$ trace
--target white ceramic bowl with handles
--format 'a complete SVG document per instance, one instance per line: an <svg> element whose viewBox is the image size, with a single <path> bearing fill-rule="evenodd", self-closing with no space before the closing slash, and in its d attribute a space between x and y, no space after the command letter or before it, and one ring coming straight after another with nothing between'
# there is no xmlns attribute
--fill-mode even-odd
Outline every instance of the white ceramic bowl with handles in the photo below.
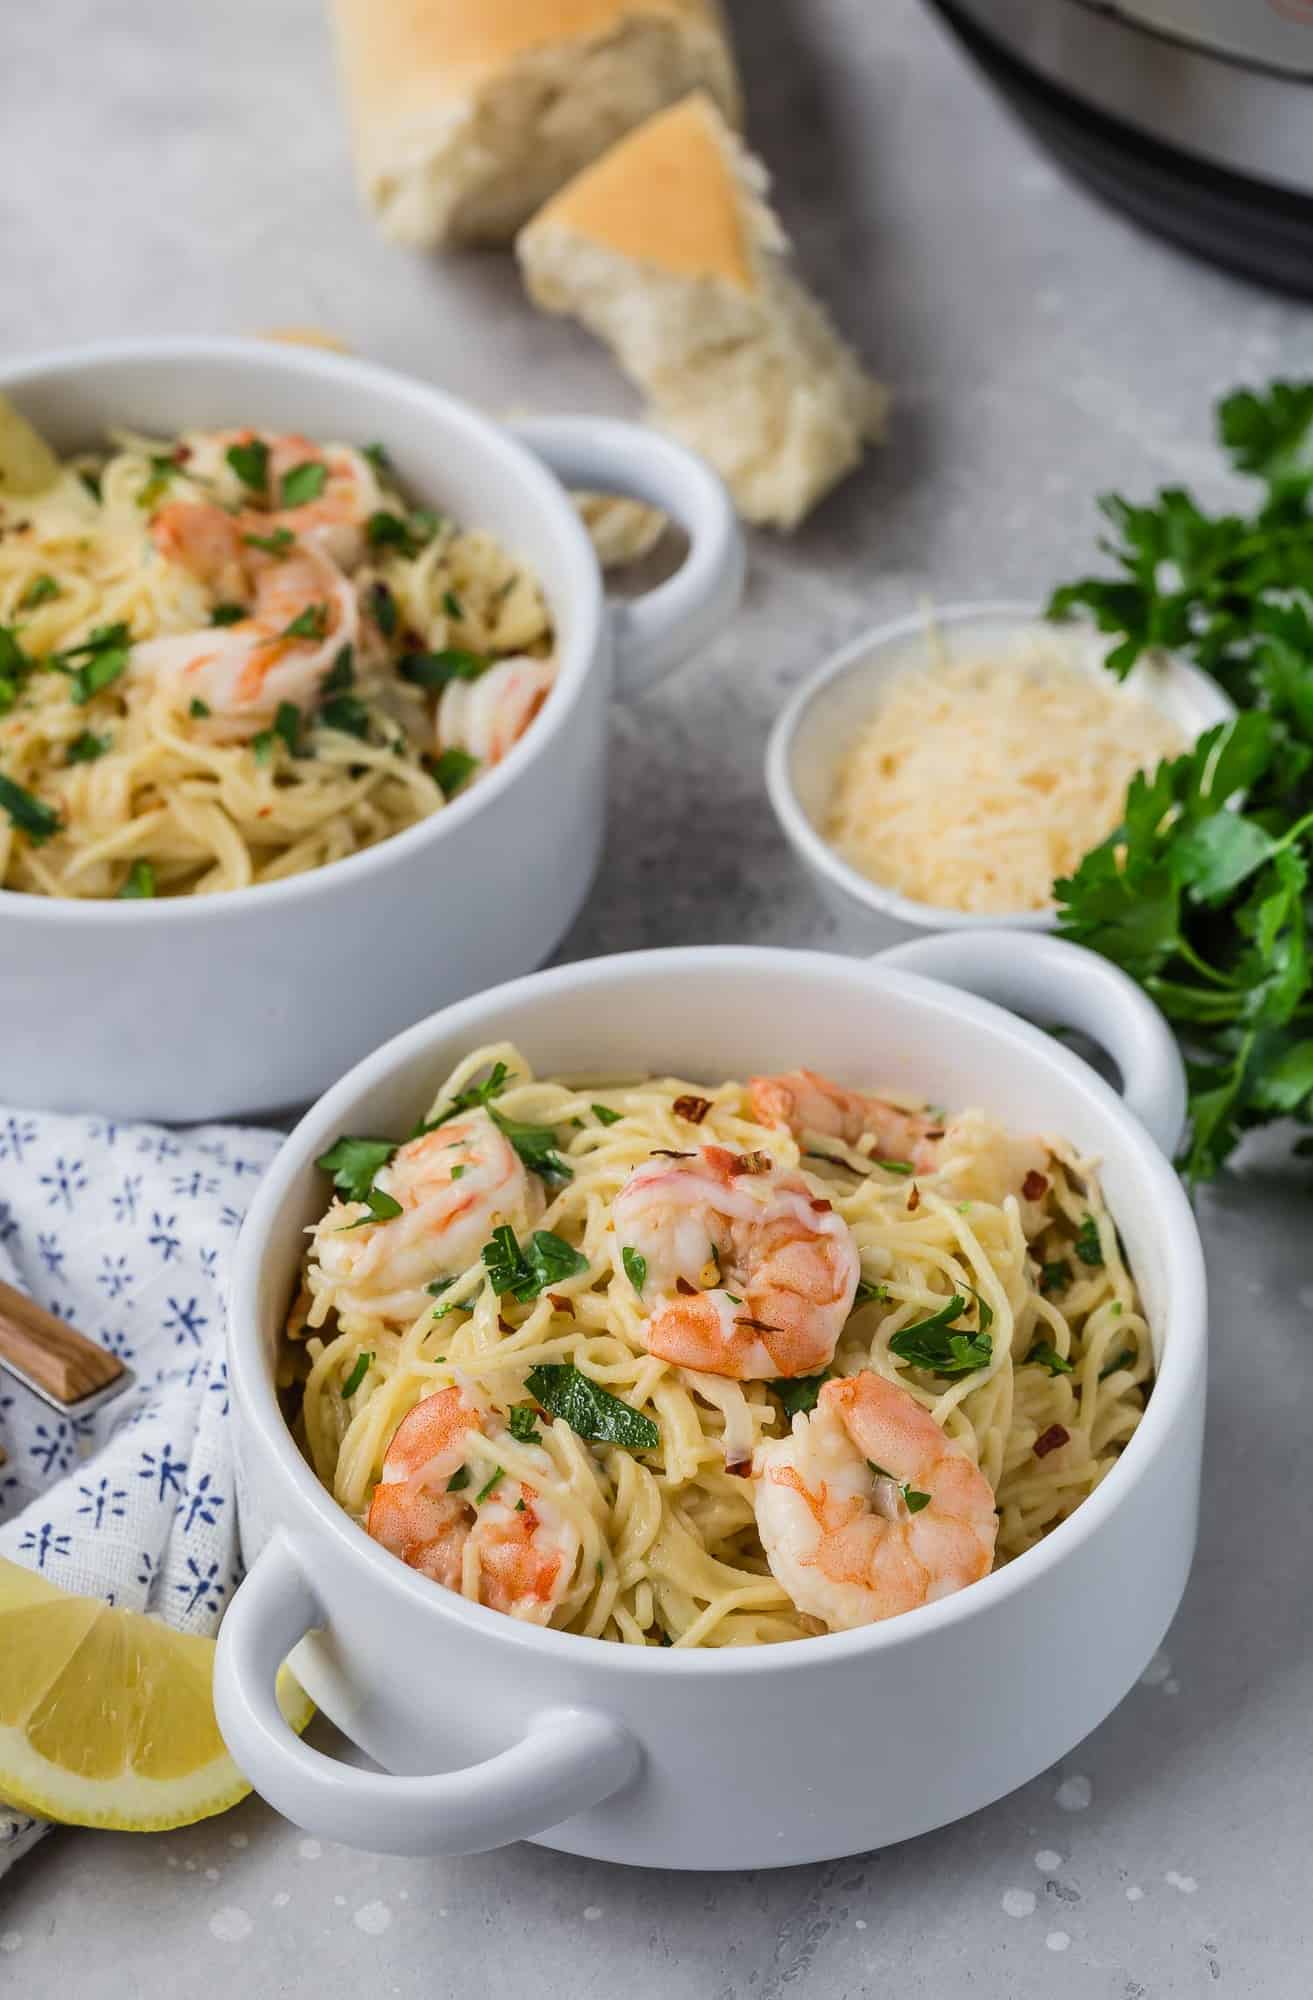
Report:
<svg viewBox="0 0 1313 2000"><path fill-rule="evenodd" d="M822 954L724 948L639 953L547 971L447 1009L360 1064L300 1123L260 1188L242 1233L233 1285L229 1342L243 1542L250 1568L220 1630L215 1685L218 1722L237 1761L267 1800L311 1832L379 1852L474 1852L521 1837L582 1855L663 1867L717 1869L797 1864L882 1846L955 1819L1010 1791L1070 1750L1128 1691L1161 1640L1183 1591L1194 1545L1205 1387L1205 1284L1199 1234L1169 1159L1183 1120L1184 1080L1172 1036L1150 1003L1111 965L1057 939L993 933L921 941L866 964ZM698 1652L630 1648L536 1628L467 1602L398 1563L337 1507L295 1448L273 1393L273 1359L309 1224L326 1199L313 1159L342 1131L406 1132L456 1060L480 1042L512 1038L539 1072L676 1073L709 1082L813 1061L841 1079L905 1086L951 1106L979 1105L1017 1127L1061 1133L1096 1155L1153 1330L1158 1376L1141 1426L1099 1489L1041 1545L961 1594L874 1627L779 1646ZM273 1697L278 1663L296 1647L294 1666L318 1703L383 1769L363 1771L329 1759L287 1731ZM1106 1045L1123 1077L1124 1099L1053 1038L1003 1010L1007 1004L1078 1027Z"/></svg>
<svg viewBox="0 0 1313 2000"><path fill-rule="evenodd" d="M894 679L942 659L961 664L1031 656L1039 643L1075 669L1110 685L1104 660L1113 642L1085 623L1057 624L1045 620L1038 605L1003 601L951 604L907 616L866 632L835 654L795 691L773 726L765 761L767 788L775 814L794 851L813 876L824 901L855 941L872 950L930 932L990 928L1055 931L1058 919L1052 909L991 916L951 910L917 901L864 875L839 853L824 832L840 765ZM1188 743L1216 724L1234 719L1235 708L1212 678L1178 657L1157 653L1139 662L1125 684L1127 691L1165 715Z"/></svg>
<svg viewBox="0 0 1313 2000"><path fill-rule="evenodd" d="M379 1042L440 1005L541 964L578 912L596 869L603 837L608 704L613 689L635 695L704 642L732 615L742 589L743 547L730 503L717 478L687 451L631 424L556 417L505 429L433 387L355 360L262 341L168 337L70 349L0 368L0 387L62 454L101 443L109 426L167 435L189 427L245 424L387 447L405 493L495 537L539 576L558 631L558 682L531 729L498 768L429 820L373 848L304 876L229 894L148 902L71 902L0 890L0 1102L175 1121L227 1116L307 1101ZM638 601L607 604L596 556L562 483L630 494L664 508L688 531L689 557L674 577Z"/></svg>

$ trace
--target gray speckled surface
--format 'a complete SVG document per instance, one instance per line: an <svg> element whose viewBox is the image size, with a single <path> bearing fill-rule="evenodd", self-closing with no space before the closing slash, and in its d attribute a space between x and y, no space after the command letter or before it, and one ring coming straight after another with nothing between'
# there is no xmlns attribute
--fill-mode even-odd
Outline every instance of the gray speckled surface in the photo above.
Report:
<svg viewBox="0 0 1313 2000"><path fill-rule="evenodd" d="M1149 1679L1065 1765L967 1823L883 1854L771 1876L650 1877L524 1848L466 1861L395 1863L309 1843L255 1800L213 1825L150 1841L81 1834L51 1838L0 1886L0 1990L95 2000L198 2000L226 1987L252 1995L630 1994L637 2000L871 1994L1133 2000L1223 1992L1281 2000L1308 1992L1309 1614L1313 1559L1304 1501L1312 1294L1307 1271L1307 1192L1262 1158L1203 1202L1214 1292L1215 1355L1201 1552L1185 1606ZM1060 178L978 85L915 0L737 0L756 139L773 166L802 257L896 392L890 445L793 543L757 542L748 605L733 631L638 709L616 712L608 860L567 954L713 938L843 945L775 832L759 779L764 736L784 691L828 648L924 594L1035 594L1087 556L1095 491L1217 476L1206 442L1209 399L1232 382L1313 363L1313 317L1150 243ZM6 352L97 334L320 322L374 357L429 375L492 406L626 408L625 394L585 339L530 316L504 263L410 258L378 242L355 206L316 0L234 0L206 10L163 0L48 0L5 13L0 122L1 341Z"/></svg>

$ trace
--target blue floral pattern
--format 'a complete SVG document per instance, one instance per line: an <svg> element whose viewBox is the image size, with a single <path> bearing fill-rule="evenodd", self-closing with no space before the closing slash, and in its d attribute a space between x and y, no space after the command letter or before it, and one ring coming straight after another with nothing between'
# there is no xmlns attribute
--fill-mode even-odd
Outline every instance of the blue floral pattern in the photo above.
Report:
<svg viewBox="0 0 1313 2000"><path fill-rule="evenodd" d="M116 1354L134 1372L132 1387L87 1419L60 1416L0 1371L0 1553L66 1588L158 1614L183 1630L213 1633L241 1575L229 1440L224 1300L234 1244L254 1185L274 1156L280 1135L254 1129L204 1127L188 1132L0 1110L0 1275ZM0 1805L0 1874L45 1828Z"/></svg>

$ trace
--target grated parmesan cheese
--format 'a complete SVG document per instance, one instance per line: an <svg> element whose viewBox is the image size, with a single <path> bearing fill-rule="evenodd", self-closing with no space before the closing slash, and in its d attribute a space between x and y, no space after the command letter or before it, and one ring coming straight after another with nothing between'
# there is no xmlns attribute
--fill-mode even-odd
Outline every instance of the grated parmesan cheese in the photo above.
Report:
<svg viewBox="0 0 1313 2000"><path fill-rule="evenodd" d="M1131 776L1186 747L1177 729L1153 707L1111 682L1073 668L1055 649L1037 650L1023 661L976 661L943 665L898 676L840 767L825 833L843 859L872 881L932 907L1004 915L1052 908L1052 887L1119 824Z"/></svg>

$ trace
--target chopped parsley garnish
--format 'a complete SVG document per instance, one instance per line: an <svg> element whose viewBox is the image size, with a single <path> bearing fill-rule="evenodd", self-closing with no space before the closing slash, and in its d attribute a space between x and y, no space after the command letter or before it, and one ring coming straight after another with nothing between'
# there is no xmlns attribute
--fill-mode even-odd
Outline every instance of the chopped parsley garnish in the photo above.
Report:
<svg viewBox="0 0 1313 2000"><path fill-rule="evenodd" d="M126 880L118 892L119 898L127 900L152 899L156 896L156 880L154 868L150 862L144 859L138 859L133 862Z"/></svg>
<svg viewBox="0 0 1313 2000"><path fill-rule="evenodd" d="M360 1352L340 1392L344 1400L350 1399L360 1387L375 1357L373 1352Z"/></svg>
<svg viewBox="0 0 1313 2000"><path fill-rule="evenodd" d="M283 702L278 705L272 732L283 741L290 755L297 756L301 723L301 712L297 706L289 702Z"/></svg>
<svg viewBox="0 0 1313 2000"><path fill-rule="evenodd" d="M1026 1356L1027 1363L1036 1363L1045 1367L1051 1376L1073 1373L1073 1364L1057 1352L1049 1342L1035 1341Z"/></svg>
<svg viewBox="0 0 1313 2000"><path fill-rule="evenodd" d="M874 1161L875 1165L888 1173L902 1177L910 1177L916 1170L911 1162L893 1159L879 1158Z"/></svg>
<svg viewBox="0 0 1313 2000"><path fill-rule="evenodd" d="M406 518L387 510L380 510L370 515L366 524L367 539L371 547L377 549L395 549L404 556L413 557L432 541L442 524L439 517L424 509L416 509Z"/></svg>
<svg viewBox="0 0 1313 2000"><path fill-rule="evenodd" d="M222 602L214 605L211 610L210 623L212 627L227 627L242 621L249 616L248 607L236 602Z"/></svg>
<svg viewBox="0 0 1313 2000"><path fill-rule="evenodd" d="M470 1086L440 1110L436 1117L421 1124L415 1136L435 1130L462 1112L483 1107L514 1148L524 1165L537 1174L550 1186L562 1185L573 1178L573 1171L556 1150L556 1128L535 1125L515 1120L497 1110L492 1101L504 1090L511 1079L505 1063L497 1062L483 1083Z"/></svg>
<svg viewBox="0 0 1313 2000"><path fill-rule="evenodd" d="M552 1231L536 1231L522 1249L511 1225L503 1225L494 1230L492 1238L482 1249L482 1260L495 1290L501 1295L509 1294L522 1303L527 1303L551 1287L588 1270L588 1259Z"/></svg>
<svg viewBox="0 0 1313 2000"><path fill-rule="evenodd" d="M389 638L395 635L398 625L398 612L395 599L388 585L380 579L370 587L370 605L374 619L382 635Z"/></svg>
<svg viewBox="0 0 1313 2000"><path fill-rule="evenodd" d="M327 627L328 607L325 603L315 603L308 606L285 627L281 637L289 638L316 640L323 638Z"/></svg>
<svg viewBox="0 0 1313 2000"><path fill-rule="evenodd" d="M152 509L168 490L170 482L180 469L178 462L170 455L150 455L151 476L137 495L137 505L144 509Z"/></svg>
<svg viewBox="0 0 1313 2000"><path fill-rule="evenodd" d="M244 543L277 557L285 556L295 542L296 538L292 531L284 527L278 527L266 536L248 533L243 536Z"/></svg>
<svg viewBox="0 0 1313 2000"><path fill-rule="evenodd" d="M111 746L111 737L99 735L91 731L81 731L69 744L67 750L67 760L70 765L94 761L104 754Z"/></svg>
<svg viewBox="0 0 1313 2000"><path fill-rule="evenodd" d="M379 474L386 474L392 470L391 461L386 448L381 442L372 442L360 448L362 454Z"/></svg>
<svg viewBox="0 0 1313 2000"><path fill-rule="evenodd" d="M369 1212L353 1223L345 1226L345 1232L394 1219L403 1213L402 1204L376 1186L372 1186L362 1199Z"/></svg>
<svg viewBox="0 0 1313 2000"><path fill-rule="evenodd" d="M257 438L229 447L225 453L226 461L244 485L257 494L262 495L267 491L269 456L269 447L263 440Z"/></svg>
<svg viewBox="0 0 1313 2000"><path fill-rule="evenodd" d="M354 684L354 647L348 642L341 647L335 657L332 666L324 677L321 684L322 692L327 695L343 692Z"/></svg>
<svg viewBox="0 0 1313 2000"><path fill-rule="evenodd" d="M344 693L333 697L322 705L317 719L321 725L355 737L362 741L368 738L370 717L368 709L362 700L354 694Z"/></svg>
<svg viewBox="0 0 1313 2000"><path fill-rule="evenodd" d="M453 747L443 751L434 761L432 770L435 781L445 797L450 798L465 784L479 767L479 760L460 748Z"/></svg>
<svg viewBox="0 0 1313 2000"><path fill-rule="evenodd" d="M1100 1371L1098 1379L1102 1381L1121 1368L1132 1365L1136 1357L1133 1349L1122 1349L1117 1356Z"/></svg>
<svg viewBox="0 0 1313 2000"><path fill-rule="evenodd" d="M462 1113L473 1109L489 1107L491 1100L501 1093L512 1079L506 1063L499 1061L493 1065L483 1082L470 1085L443 1107L435 1118L419 1125L415 1137L437 1129Z"/></svg>
<svg viewBox="0 0 1313 2000"><path fill-rule="evenodd" d="M1081 1262L1091 1267L1102 1267L1104 1262L1098 1225L1093 1215L1086 1214L1076 1235L1074 1248Z"/></svg>
<svg viewBox="0 0 1313 2000"><path fill-rule="evenodd" d="M512 1406L508 1413L508 1426L513 1438L522 1443L532 1442L538 1439L537 1410L532 1403L519 1403Z"/></svg>
<svg viewBox="0 0 1313 2000"><path fill-rule="evenodd" d="M189 705L189 716L194 719L208 719L212 712L209 705L203 700L197 697L192 699Z"/></svg>
<svg viewBox="0 0 1313 2000"><path fill-rule="evenodd" d="M623 1114L600 1104L594 1103L590 1107L593 1114L603 1126L609 1127L620 1121Z"/></svg>
<svg viewBox="0 0 1313 2000"><path fill-rule="evenodd" d="M449 1493L462 1491L469 1486L471 1477L469 1467L465 1465L458 1468L449 1480L445 1490Z"/></svg>
<svg viewBox="0 0 1313 2000"><path fill-rule="evenodd" d="M528 1375L525 1386L547 1412L564 1420L582 1439L612 1444L631 1450L655 1450L661 1442L658 1426L630 1404L614 1396L572 1364L541 1364Z"/></svg>
<svg viewBox="0 0 1313 2000"><path fill-rule="evenodd" d="M912 1488L910 1482L900 1481L883 1467L868 1459L867 1463L870 1470L877 1479L886 1479L897 1488L910 1514L918 1513L928 1506L931 1498L930 1494Z"/></svg>
<svg viewBox="0 0 1313 2000"><path fill-rule="evenodd" d="M377 1173L389 1163L398 1148L396 1141L344 1136L315 1161L316 1166L331 1177L335 1188L351 1201L363 1201L367 1199Z"/></svg>
<svg viewBox="0 0 1313 2000"><path fill-rule="evenodd" d="M327 481L327 467L321 462L307 460L296 465L282 476L280 491L282 507L291 508L307 504L320 496Z"/></svg>
<svg viewBox="0 0 1313 2000"><path fill-rule="evenodd" d="M78 476L85 489L94 501L99 504L102 498L101 480L98 473L80 468Z"/></svg>
<svg viewBox="0 0 1313 2000"><path fill-rule="evenodd" d="M455 680L474 681L481 677L492 664L488 657L458 648L448 648L435 652L413 652L403 655L398 665L398 672L402 678L431 692L439 691Z"/></svg>
<svg viewBox="0 0 1313 2000"><path fill-rule="evenodd" d="M84 642L51 655L49 664L57 670L69 674L72 684L72 699L79 705L84 705L118 678L127 667L131 642L128 625L124 622L95 628Z"/></svg>
<svg viewBox="0 0 1313 2000"><path fill-rule="evenodd" d="M439 1297L452 1287L457 1280L453 1277L446 1277L429 1281L424 1288L430 1296Z"/></svg>
<svg viewBox="0 0 1313 2000"><path fill-rule="evenodd" d="M641 1296L646 1280L648 1267L646 1258L642 1254L625 1245L622 1250L622 1262L625 1273L635 1292Z"/></svg>
<svg viewBox="0 0 1313 2000"><path fill-rule="evenodd" d="M816 1409L821 1388L828 1378L825 1371L815 1375L792 1378L779 1378L768 1381L766 1385L778 1398L783 1406L786 1416L790 1419L799 1414L807 1414Z"/></svg>
<svg viewBox="0 0 1313 2000"><path fill-rule="evenodd" d="M21 683L33 669L33 663L21 646L16 628L0 624L0 677L11 683Z"/></svg>
<svg viewBox="0 0 1313 2000"><path fill-rule="evenodd" d="M465 614L459 598L452 590L448 589L444 593L441 601L444 612L449 618L459 621L463 621Z"/></svg>
<svg viewBox="0 0 1313 2000"><path fill-rule="evenodd" d="M1071 1266L1067 1260L1058 1260L1044 1263L1040 1271L1039 1290L1045 1295L1066 1289L1072 1278Z"/></svg>
<svg viewBox="0 0 1313 2000"><path fill-rule="evenodd" d="M966 1297L955 1293L942 1310L929 1318L898 1331L890 1339L891 1351L914 1366L951 1378L973 1373L989 1365L993 1356L992 1337L986 1332L953 1331L954 1323L969 1309Z"/></svg>
<svg viewBox="0 0 1313 2000"><path fill-rule="evenodd" d="M60 822L57 813L43 802L12 780L0 773L0 809L5 811L15 828L27 835L34 845L40 844L57 832Z"/></svg>
<svg viewBox="0 0 1313 2000"><path fill-rule="evenodd" d="M888 1286L882 1283L877 1283L863 1279L859 1279L854 1298L854 1308L869 1302L889 1303L891 1296Z"/></svg>
<svg viewBox="0 0 1313 2000"><path fill-rule="evenodd" d="M44 603L61 595L61 588L55 578L47 573L42 573L32 580L19 601L19 608L23 610L32 610Z"/></svg>
<svg viewBox="0 0 1313 2000"><path fill-rule="evenodd" d="M485 1484L475 1496L474 1505L481 1505L492 1493L505 1476L504 1469L498 1466L494 1468L493 1472Z"/></svg>

